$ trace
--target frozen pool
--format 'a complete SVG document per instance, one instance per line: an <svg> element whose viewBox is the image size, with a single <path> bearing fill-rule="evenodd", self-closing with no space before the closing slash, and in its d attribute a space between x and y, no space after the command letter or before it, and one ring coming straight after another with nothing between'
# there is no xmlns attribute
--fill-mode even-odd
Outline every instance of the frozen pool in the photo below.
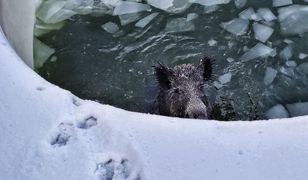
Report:
<svg viewBox="0 0 308 180"><path fill-rule="evenodd" d="M218 104L227 114L222 119L240 119L244 120L285 117L308 114L308 78L308 19L308 3L304 1L263 0L237 1L222 1L200 0L190 3L186 1L175 1L174 5L170 5L168 0L166 4L148 0L149 5L144 2L137 3L114 1L61 1L49 0L38 6L36 33L37 38L48 46L36 41L37 66L40 74L51 82L71 91L82 98L94 100L129 110L141 112L150 112L154 103L157 89L152 66L160 62L172 66L184 63L192 63L197 64L203 56L210 56L215 59L214 76L213 81L206 85L205 90L212 104ZM43 65L42 59L54 53ZM48 8L54 10L44 14L44 8ZM42 22L52 22L51 26ZM67 18L65 25L62 20ZM54 32L48 30L60 29Z"/></svg>

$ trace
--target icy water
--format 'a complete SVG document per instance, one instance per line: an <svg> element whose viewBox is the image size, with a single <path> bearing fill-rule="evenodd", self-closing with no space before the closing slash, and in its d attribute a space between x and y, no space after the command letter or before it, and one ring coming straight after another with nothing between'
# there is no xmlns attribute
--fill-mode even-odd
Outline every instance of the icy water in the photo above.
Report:
<svg viewBox="0 0 308 180"><path fill-rule="evenodd" d="M226 5L219 5L219 9L208 14L203 6L194 4L184 12L179 14L171 14L154 8L150 11L138 14L142 17L157 11L159 15L144 28L138 28L132 23L121 27L119 17L107 15L101 17L85 16L73 16L61 30L52 32L39 39L49 46L56 49L56 60L49 60L38 70L41 75L49 81L70 91L81 98L94 100L128 110L142 112L150 112L156 96L157 90L152 66L160 62L172 67L178 64L189 63L198 64L200 59L205 56L209 56L215 59L213 82L209 82L205 87L205 91L209 98L211 103L221 105L230 104L235 114L222 119L229 120L239 119L243 120L262 119L266 111L277 104L285 105L300 102L308 101L308 82L307 77L298 66L308 62L308 58L298 57L300 53L308 53L308 33L289 36L281 34L279 23L276 19L266 25L273 27L274 32L265 44L276 49L277 54L266 58L257 58L246 62L240 59L243 54L260 42L255 37L252 26L254 21L250 21L247 33L240 36L236 36L221 28L220 23L229 21L238 17L239 13L250 7L255 9L269 7L277 17L277 8L272 8L272 1L266 0L251 0L241 9L236 8L233 2ZM101 26L108 22L115 22L121 30L113 34L106 32ZM265 72L268 67L277 71L272 82L264 84ZM196 13L198 17L186 23L181 28L177 27L189 13ZM291 57L285 58L279 54L286 47L290 47L292 51ZM292 1L298 4L304 4L304 1ZM174 32L182 30L186 32ZM228 79L231 74L230 82Z"/></svg>

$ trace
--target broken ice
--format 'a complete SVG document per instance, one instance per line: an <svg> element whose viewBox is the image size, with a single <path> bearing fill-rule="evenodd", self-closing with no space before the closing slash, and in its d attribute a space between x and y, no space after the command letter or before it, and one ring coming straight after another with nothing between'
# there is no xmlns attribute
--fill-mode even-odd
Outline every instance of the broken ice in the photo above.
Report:
<svg viewBox="0 0 308 180"><path fill-rule="evenodd" d="M198 16L198 14L194 13L189 13L187 16L187 21L190 21L196 19Z"/></svg>
<svg viewBox="0 0 308 180"><path fill-rule="evenodd" d="M288 110L289 111L291 116L293 117L297 116L308 115L308 102L299 102L297 103L291 104L287 104L286 106Z"/></svg>
<svg viewBox="0 0 308 180"><path fill-rule="evenodd" d="M149 5L147 4L138 3L134 2L126 1L122 1L118 3L113 12L113 15L120 15L124 14L135 13L149 10L151 9Z"/></svg>
<svg viewBox="0 0 308 180"><path fill-rule="evenodd" d="M265 42L268 40L273 33L274 32L273 28L257 23L254 23L253 25L253 29L255 33L255 38L260 41L264 43Z"/></svg>
<svg viewBox="0 0 308 180"><path fill-rule="evenodd" d="M299 59L306 59L304 58L308 57L308 54L303 53L299 53L299 56L298 54Z"/></svg>
<svg viewBox="0 0 308 180"><path fill-rule="evenodd" d="M234 19L228 22L221 23L220 26L226 30L227 31L233 34L239 36L237 35L242 35L246 33L247 29L248 29L249 21L245 19L235 18L237 19Z"/></svg>
<svg viewBox="0 0 308 180"><path fill-rule="evenodd" d="M196 3L207 6L211 6L221 4L227 4L232 0L189 0L189 2L194 3Z"/></svg>
<svg viewBox="0 0 308 180"><path fill-rule="evenodd" d="M279 16L278 16L282 33L287 34L297 34L301 35L306 32L308 31L308 6L300 5L294 5L290 6L281 8L278 10Z"/></svg>
<svg viewBox="0 0 308 180"><path fill-rule="evenodd" d="M187 0L147 0L147 3L150 4L150 5L162 10L173 13L178 13L182 12L188 8L190 7L191 3Z"/></svg>
<svg viewBox="0 0 308 180"><path fill-rule="evenodd" d="M254 59L261 57L264 58L270 56L274 51L275 50L261 43L259 43L256 45L244 54L239 58L240 60L245 62Z"/></svg>
<svg viewBox="0 0 308 180"><path fill-rule="evenodd" d="M194 24L190 21L187 21L186 18L175 18L177 19L173 19L168 21L166 26L165 31L170 32L178 32L193 31L195 28Z"/></svg>
<svg viewBox="0 0 308 180"><path fill-rule="evenodd" d="M258 21L262 20L261 16L254 11L253 8L249 8L245 10L240 13L239 16L241 19L246 19L251 20Z"/></svg>
<svg viewBox="0 0 308 180"><path fill-rule="evenodd" d="M119 30L119 29L118 25L112 22L107 22L109 23L105 23L105 24L101 26L106 32L107 30L107 32L112 34L118 32Z"/></svg>
<svg viewBox="0 0 308 180"><path fill-rule="evenodd" d="M292 4L293 3L292 0L273 0L273 7L278 7Z"/></svg>
<svg viewBox="0 0 308 180"><path fill-rule="evenodd" d="M288 118L290 116L288 112L285 108L285 107L279 104L271 108L267 111L265 113L265 117L269 119L282 118Z"/></svg>
<svg viewBox="0 0 308 180"><path fill-rule="evenodd" d="M274 20L278 18L272 13L272 11L268 8L259 8L257 11L260 16L266 21L269 22Z"/></svg>
<svg viewBox="0 0 308 180"><path fill-rule="evenodd" d="M230 71L229 73L227 73L223 75L219 76L219 78L218 79L221 84L225 84L231 81L232 75Z"/></svg>
<svg viewBox="0 0 308 180"><path fill-rule="evenodd" d="M246 5L247 1L248 0L234 0L235 5L238 9L242 8Z"/></svg>
<svg viewBox="0 0 308 180"><path fill-rule="evenodd" d="M158 13L153 13L149 15L138 21L135 25L137 27L143 28L149 24L154 18L158 16Z"/></svg>
<svg viewBox="0 0 308 180"><path fill-rule="evenodd" d="M267 67L266 72L265 70L264 84L267 85L271 84L274 80L275 79L277 74L277 70L274 69L270 67Z"/></svg>
<svg viewBox="0 0 308 180"><path fill-rule="evenodd" d="M285 60L287 60L291 58L292 56L292 50L291 46L288 46L286 47L281 51L279 55L280 57L281 58Z"/></svg>

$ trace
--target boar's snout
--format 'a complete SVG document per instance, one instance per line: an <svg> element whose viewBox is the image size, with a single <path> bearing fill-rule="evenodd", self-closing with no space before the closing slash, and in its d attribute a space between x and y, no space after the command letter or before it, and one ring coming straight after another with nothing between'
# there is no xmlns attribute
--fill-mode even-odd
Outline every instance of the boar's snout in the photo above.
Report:
<svg viewBox="0 0 308 180"><path fill-rule="evenodd" d="M194 100L189 102L185 112L185 116L186 118L201 119L208 119L207 107L205 105L201 100L196 100L196 99Z"/></svg>

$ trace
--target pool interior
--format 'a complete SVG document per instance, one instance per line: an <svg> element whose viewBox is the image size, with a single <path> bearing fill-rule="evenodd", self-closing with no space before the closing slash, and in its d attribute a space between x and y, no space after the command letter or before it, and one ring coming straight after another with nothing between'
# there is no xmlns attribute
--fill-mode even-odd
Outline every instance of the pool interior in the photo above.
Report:
<svg viewBox="0 0 308 180"><path fill-rule="evenodd" d="M100 17L76 15L69 19L61 30L51 32L38 38L43 42L57 51L53 55L57 58L50 58L41 68L37 69L40 75L52 83L70 91L81 98L93 100L128 110L147 113L152 112L158 89L154 75L153 66L160 62L171 67L180 64L187 63L198 64L202 57L209 56L215 59L213 74L213 80L206 83L204 90L211 104L220 107L221 113L214 119L229 120L253 120L266 118L264 114L270 108L278 104L285 105L300 102L308 101L308 83L307 76L297 70L297 65L307 63L308 59L298 59L298 54L308 51L308 34L296 35L282 35L277 19L270 24L275 31L265 44L275 47L278 55L264 58L258 58L245 62L239 59L242 55L259 42L255 37L251 21L246 34L238 36L233 35L222 28L220 23L229 21L238 17L239 13L250 7L255 9L267 7L277 16L277 8L272 8L272 2L267 0L251 0L244 7L238 10L233 3L222 5L215 11L207 14L203 5L194 4L184 12L177 14L168 13L153 7L151 12L145 12L137 13L142 17L158 11L159 15L144 28L135 27L135 22L122 27L118 16L105 15ZM181 32L172 21L179 18L186 18L189 13L195 13L199 16L187 24L189 30ZM265 70L269 67L276 69L278 73L270 84L264 85ZM115 22L120 28L119 32L111 34L100 27L107 22ZM278 54L287 46L292 47L292 54L289 60L282 59ZM232 74L231 81L224 82L223 77ZM288 66L290 60L296 66ZM295 1L299 4L303 2Z"/></svg>

